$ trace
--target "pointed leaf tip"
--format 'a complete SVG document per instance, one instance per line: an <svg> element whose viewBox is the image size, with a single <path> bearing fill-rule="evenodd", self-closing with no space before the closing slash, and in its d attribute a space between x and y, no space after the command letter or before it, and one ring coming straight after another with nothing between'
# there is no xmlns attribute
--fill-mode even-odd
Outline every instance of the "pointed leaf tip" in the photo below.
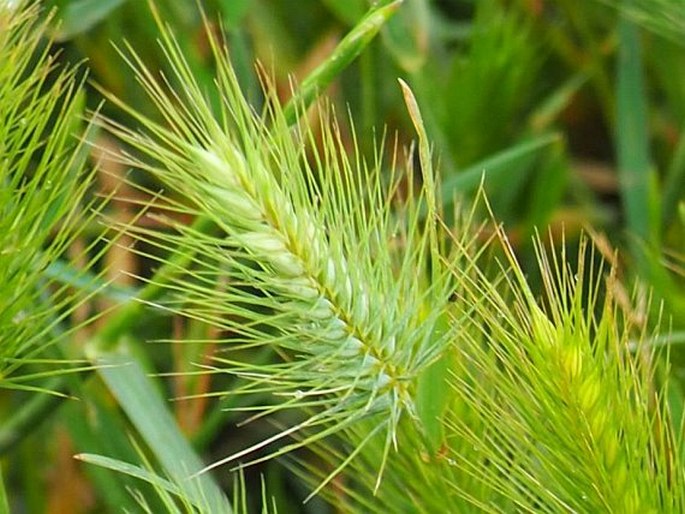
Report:
<svg viewBox="0 0 685 514"><path fill-rule="evenodd" d="M398 77L398 81L402 89L404 100L409 114L418 136L419 148L419 156L421 164L421 170L428 198L429 208L435 214L437 208L434 197L435 193L435 183L430 154L430 146L428 138L421 113L415 96L409 85L402 79Z"/></svg>
<svg viewBox="0 0 685 514"><path fill-rule="evenodd" d="M398 81L402 89L404 99L408 112L420 139L422 139L426 136L421 114L414 94L409 85L402 79L398 77Z"/></svg>

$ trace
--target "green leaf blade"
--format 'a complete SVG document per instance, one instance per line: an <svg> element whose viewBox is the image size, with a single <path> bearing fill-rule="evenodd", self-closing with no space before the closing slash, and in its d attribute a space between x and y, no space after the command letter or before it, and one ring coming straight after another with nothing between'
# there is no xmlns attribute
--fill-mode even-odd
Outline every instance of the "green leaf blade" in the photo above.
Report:
<svg viewBox="0 0 685 514"><path fill-rule="evenodd" d="M298 88L295 95L284 108L284 117L291 123L297 119L299 110L309 105L341 72L345 68L353 61L374 38L380 29L399 7L403 0L397 0L391 3L372 10L346 35L326 60L310 74L306 78Z"/></svg>
<svg viewBox="0 0 685 514"><path fill-rule="evenodd" d="M68 2L61 15L62 21L56 36L58 40L68 40L92 29L99 23L106 19L113 11L125 3L128 0L77 0Z"/></svg>
<svg viewBox="0 0 685 514"><path fill-rule="evenodd" d="M227 499L209 475L204 475L191 479L192 475L202 470L205 466L192 449L150 380L146 375L136 360L121 354L113 353L99 353L93 358L100 367L99 373L136 428L174 482L194 504L208 505L208 512L232 512Z"/></svg>

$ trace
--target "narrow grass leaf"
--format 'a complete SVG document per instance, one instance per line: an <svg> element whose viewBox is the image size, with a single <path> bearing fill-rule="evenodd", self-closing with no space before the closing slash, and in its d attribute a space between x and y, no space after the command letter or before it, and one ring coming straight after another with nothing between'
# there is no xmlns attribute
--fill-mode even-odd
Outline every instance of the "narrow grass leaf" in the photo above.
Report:
<svg viewBox="0 0 685 514"><path fill-rule="evenodd" d="M462 193L472 192L477 189L484 179L496 188L498 181L503 181L512 169L522 169L525 163L530 162L549 146L560 141L561 136L557 133L546 133L517 144L479 162L449 177L442 185L442 202L445 207L453 205L455 192Z"/></svg>
<svg viewBox="0 0 685 514"><path fill-rule="evenodd" d="M621 14L637 25L647 28L660 37L665 37L680 45L685 44L685 12L683 8L683 2L679 0L598 0L618 9Z"/></svg>
<svg viewBox="0 0 685 514"><path fill-rule="evenodd" d="M619 50L617 76L616 146L621 197L628 231L637 237L647 242L655 243L658 233L651 215L653 210L650 205L651 169L649 150L647 99L644 81L640 35L638 28L632 20L622 18L619 22Z"/></svg>
<svg viewBox="0 0 685 514"><path fill-rule="evenodd" d="M67 40L90 30L109 16L112 11L128 0L74 0L66 3L65 7L60 13L61 23L56 34L57 40Z"/></svg>
<svg viewBox="0 0 685 514"><path fill-rule="evenodd" d="M75 451L110 455L122 460L134 460L137 455L131 446L128 434L131 429L125 414L118 409L113 409L112 397L104 387L96 387L85 401L68 402L59 409L59 418L74 443ZM99 494L103 506L109 510L133 511L136 503L128 491L141 484L124 475L117 475L104 468L88 466L84 470L90 484ZM141 490L151 491L146 485Z"/></svg>
<svg viewBox="0 0 685 514"><path fill-rule="evenodd" d="M103 366L100 370L100 374L133 424L164 468L166 473L177 483L187 497L197 504L208 504L211 512L231 512L229 503L219 488L208 474L190 480L190 476L204 468L204 465L181 433L176 423L152 382L145 374L137 361L130 357L115 353L99 353L94 358L95 362Z"/></svg>
<svg viewBox="0 0 685 514"><path fill-rule="evenodd" d="M298 111L307 106L331 83L334 78L358 56L375 36L389 17L393 15L403 1L397 0L387 5L376 8L372 8L369 12L341 41L329 57L310 74L306 78L298 87L293 97L284 108L284 116L289 123L293 123L298 117Z"/></svg>
<svg viewBox="0 0 685 514"><path fill-rule="evenodd" d="M45 277L58 283L71 286L88 293L95 293L109 300L117 302L126 302L131 301L137 297L139 292L136 288L123 286L114 284L86 270L77 269L71 264L62 260L57 260L50 263L42 272Z"/></svg>
<svg viewBox="0 0 685 514"><path fill-rule="evenodd" d="M548 97L544 99L531 115L529 120L529 124L532 130L538 132L549 129L552 124L557 120L562 112L567 109L572 100L577 93L588 81L588 76L586 72L578 72L572 76Z"/></svg>
<svg viewBox="0 0 685 514"><path fill-rule="evenodd" d="M85 453L75 455L75 458L81 461L115 471L144 481L156 487L160 487L172 494L179 497L184 495L184 491L176 484L168 480L161 477L152 471L120 460L104 456ZM203 506L201 504L196 506Z"/></svg>
<svg viewBox="0 0 685 514"><path fill-rule="evenodd" d="M7 495L4 483L3 472L2 474L2 469L0 466L0 514L10 514L9 504Z"/></svg>
<svg viewBox="0 0 685 514"><path fill-rule="evenodd" d="M681 135L675 148L671 162L668 168L663 187L662 209L661 214L664 227L668 227L670 223L676 216L678 204L685 196L685 129L681 129Z"/></svg>
<svg viewBox="0 0 685 514"><path fill-rule="evenodd" d="M445 434L444 417L451 395L448 385L448 380L450 373L450 355L444 355L426 368L420 376L417 385L416 399L417 413L421 421L423 428L428 450L431 456L435 456L445 441Z"/></svg>

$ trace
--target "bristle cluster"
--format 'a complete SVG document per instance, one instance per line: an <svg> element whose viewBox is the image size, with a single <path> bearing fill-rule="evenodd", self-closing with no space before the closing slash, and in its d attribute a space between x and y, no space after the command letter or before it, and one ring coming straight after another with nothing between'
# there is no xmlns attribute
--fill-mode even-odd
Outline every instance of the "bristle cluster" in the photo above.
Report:
<svg viewBox="0 0 685 514"><path fill-rule="evenodd" d="M216 369L241 378L239 393L269 393L289 400L263 409L269 412L305 406L312 415L298 428L315 424L334 426L320 432L331 433L367 416L378 415L377 432L386 432L385 453L397 442L396 431L404 412L416 416L411 393L413 380L449 345L450 331L434 332L434 326L446 307L452 278L436 254L436 226L420 222L424 192L412 199L399 217L393 217L391 202L382 191L380 162L369 168L366 163L352 162L343 151L341 134L334 121L326 118L315 132L307 124L291 125L273 97L268 98L266 110L259 116L245 100L227 58L214 48L218 65L217 93L222 112L217 116L172 39L165 48L182 87L173 92L157 81L135 56L131 59L139 79L168 125L160 125L119 104L142 123L143 131L135 132L108 121L105 127L133 149L127 163L150 172L186 196L187 203L174 204L179 211L209 218L219 229L216 234L199 236L192 228L176 223L166 234L135 228L137 238L162 249L174 248L190 256L191 266L166 286L170 292L160 304L169 311L213 324L224 332L222 352L215 356ZM268 364L253 364L230 354L261 347L274 353ZM387 243L401 230L407 250ZM278 435L283 438L299 427L292 427ZM246 450L225 460L231 460L250 452Z"/></svg>
<svg viewBox="0 0 685 514"><path fill-rule="evenodd" d="M472 466L506 470L499 478L487 484L489 493L513 498L540 495L540 504L553 505L560 511L591 512L675 512L671 504L663 503L671 496L670 484L658 480L657 469L671 467L673 457L653 432L655 406L649 390L650 369L637 353L631 353L629 342L632 327L626 323L609 290L603 298L599 297L597 284L600 278L587 255L587 243L583 241L578 255L579 268L576 274L567 269L566 260L549 262L549 256L539 244L538 255L546 294L544 303L535 298L510 248L505 244L514 278L507 277L509 287L497 289L485 278L474 301L485 340L475 337L456 381L464 401L484 427L496 427L493 431L479 432L477 422L468 426L459 418L451 422L482 457L484 462Z"/></svg>
<svg viewBox="0 0 685 514"><path fill-rule="evenodd" d="M198 168L207 178L205 201L212 201L214 208L227 215L220 219L233 243L269 270L269 276L260 276L261 286L282 297L281 309L297 311L301 320L294 328L301 336L313 341L307 349L312 354L329 354L341 360L336 362L336 366L350 368L347 378L351 386L368 390L379 390L398 380L388 375L398 368L394 363L386 364L379 360L381 347L392 349L395 343L374 341L372 331L368 329L368 307L370 295L365 284L353 283L354 277L348 270L347 257L343 255L334 256L327 247L320 221L303 212L294 215L292 206L275 177L262 173L252 176L245 160L235 148L220 155L210 150L193 148ZM270 181L249 191L244 184L254 184L254 179ZM270 192L267 198L258 198L258 190ZM307 241L292 239L302 233L307 234ZM269 220L269 210L277 216Z"/></svg>

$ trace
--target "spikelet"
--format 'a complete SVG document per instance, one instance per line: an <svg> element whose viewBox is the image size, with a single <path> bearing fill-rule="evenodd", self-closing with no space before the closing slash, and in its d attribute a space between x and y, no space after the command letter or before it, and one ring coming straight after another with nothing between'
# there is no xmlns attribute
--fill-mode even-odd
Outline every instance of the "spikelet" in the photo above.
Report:
<svg viewBox="0 0 685 514"><path fill-rule="evenodd" d="M368 407L371 411L373 403L383 403L389 387L396 387L401 381L402 371L399 363L383 363L382 348L388 344L385 339L394 337L379 333L375 339L369 332L368 287L354 280L344 254L333 258L321 228L321 220L312 220L307 211L295 214L292 205L273 175L263 172L255 175L267 183L261 185L260 190L269 190L269 195L265 198L250 193L244 185L254 179L237 149L231 148L231 159L223 159L213 152L203 149L196 151L199 165L215 182L207 194L218 203L225 202L233 219L223 218L228 233L238 246L267 269L267 276L253 278L264 283L261 287L283 298L282 310L297 312L300 319L294 326L294 337L305 337L313 341L309 347L312 354L331 355L342 359L334 364L336 368L351 367L349 377L354 378L356 388L378 392L379 396ZM277 218L268 220L268 212L274 212ZM293 342L293 348L300 348L302 341ZM301 234L307 237L305 241L298 239Z"/></svg>
<svg viewBox="0 0 685 514"><path fill-rule="evenodd" d="M516 500L523 510L638 513L647 512L676 512L683 503L679 476L672 484L663 480L663 469L672 467L674 457L660 441L671 440L666 427L654 427L653 417L668 418L653 401L650 368L631 352L628 342L633 329L615 303L611 291L612 274L606 291L600 296L601 270L593 269L593 258L587 258L587 240L581 241L577 274L568 269L566 254L548 256L539 243L537 256L546 293L543 303L534 297L508 243L504 244L514 276L507 279L513 303L502 290L485 281L478 289L478 320L486 325L486 345L477 337L466 351L471 355L458 382L471 413L483 423L466 426L462 420L452 420L459 433L468 439L482 456L480 465L472 463L470 472L489 479L487 495L500 494ZM493 467L506 472L493 479Z"/></svg>
<svg viewBox="0 0 685 514"><path fill-rule="evenodd" d="M107 121L104 126L137 152L126 159L129 164L151 172L174 189L185 193L191 205L174 204L178 210L207 217L218 226L219 235L198 234L191 228L176 223L168 234L130 228L138 239L165 249L176 247L194 257L188 273L171 285L164 309L211 323L226 331L226 349L265 346L285 360L271 365L256 365L221 355L216 358L216 368L246 380L241 392L266 391L288 399L269 410L307 405L315 412L301 424L276 436L285 437L294 430L321 424L342 428L360 418L377 415L379 428L385 429L388 446L396 442L396 428L404 412L415 415L411 392L415 377L448 345L449 331L434 332L434 326L447 307L451 277L428 243L437 240L435 224L420 224L422 191L404 210L404 218L391 215L391 201L382 193L380 161L371 166L348 160L334 118L321 121L322 142L319 149L308 126L289 127L274 98L267 92L267 110L259 117L245 101L226 57L214 46L218 69L216 97L222 105L218 117L194 79L173 38L167 36L164 46L180 86L172 92L158 83L133 54L130 59L137 76L168 125L161 126L112 99L138 119L145 129L144 135ZM395 249L388 241L399 232L410 250ZM226 460L239 458L253 447ZM427 276L429 265L433 268L430 281Z"/></svg>

